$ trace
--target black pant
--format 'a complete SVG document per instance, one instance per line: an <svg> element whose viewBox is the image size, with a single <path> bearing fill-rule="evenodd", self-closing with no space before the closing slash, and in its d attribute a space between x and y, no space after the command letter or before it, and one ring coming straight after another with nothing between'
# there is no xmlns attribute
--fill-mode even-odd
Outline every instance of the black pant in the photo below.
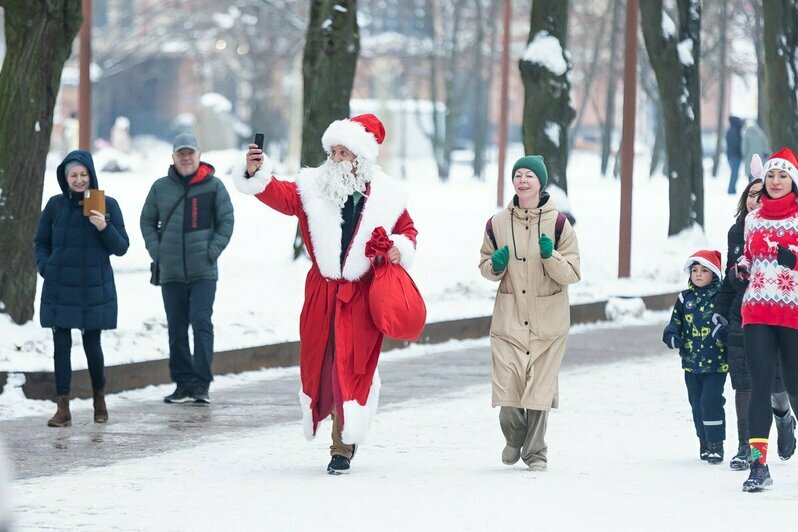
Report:
<svg viewBox="0 0 798 532"><path fill-rule="evenodd" d="M71 329L61 328L53 328L55 381L57 395L69 395L70 391L72 374L71 363L71 350L72 344ZM93 389L101 389L105 387L104 366L104 357L101 345L101 329L83 330L82 335L83 346L87 359Z"/></svg>
<svg viewBox="0 0 798 532"><path fill-rule="evenodd" d="M169 362L171 379L176 383L189 388L208 387L213 378L212 368L214 333L211 319L216 289L216 280L198 280L188 283L166 283L162 285L162 294L168 323L169 345ZM190 324L194 340L194 353L193 358L189 345L188 330Z"/></svg>
<svg viewBox="0 0 798 532"><path fill-rule="evenodd" d="M725 400L723 394L727 373L700 373L685 372L685 382L688 392L688 398L691 406L696 433L699 438L711 442L720 442L725 440L725 415L724 408Z"/></svg>
<svg viewBox="0 0 798 532"><path fill-rule="evenodd" d="M749 429L751 438L769 438L773 412L770 398L777 360L781 361L781 373L784 386L789 395L793 397L798 396L798 330L786 327L755 324L744 327L746 360L752 386L749 407Z"/></svg>

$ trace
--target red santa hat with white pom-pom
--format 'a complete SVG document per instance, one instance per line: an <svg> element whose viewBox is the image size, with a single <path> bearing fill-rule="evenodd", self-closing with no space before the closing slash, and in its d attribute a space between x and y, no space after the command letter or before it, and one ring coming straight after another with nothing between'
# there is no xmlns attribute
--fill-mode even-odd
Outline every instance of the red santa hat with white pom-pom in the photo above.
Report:
<svg viewBox="0 0 798 532"><path fill-rule="evenodd" d="M684 267L685 272L689 275L693 264L697 263L707 268L717 276L719 280L722 279L721 264L721 252L714 250L699 250L691 255L687 260Z"/></svg>
<svg viewBox="0 0 798 532"><path fill-rule="evenodd" d="M798 159L790 148L782 148L771 156L767 161L762 171L762 178L770 170L781 170L788 173L792 179L793 183L798 182ZM751 163L752 176L753 174L753 166L754 162L752 158Z"/></svg>
<svg viewBox="0 0 798 532"><path fill-rule="evenodd" d="M326 152L330 153L332 147L338 145L344 146L355 155L373 161L377 159L379 148L385 137L385 129L381 121L374 114L363 114L347 119L337 120L331 123L322 136L322 146Z"/></svg>

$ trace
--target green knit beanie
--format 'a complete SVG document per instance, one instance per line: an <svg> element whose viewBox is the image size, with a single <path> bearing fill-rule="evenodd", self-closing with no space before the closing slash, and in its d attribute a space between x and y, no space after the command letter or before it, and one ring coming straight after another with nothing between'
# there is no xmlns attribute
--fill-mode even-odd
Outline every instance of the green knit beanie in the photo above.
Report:
<svg viewBox="0 0 798 532"><path fill-rule="evenodd" d="M542 156L538 155L529 155L521 158L515 163L512 170L511 179L515 174L517 169L522 168L532 170L539 179L542 191L547 185L548 179L547 170Z"/></svg>

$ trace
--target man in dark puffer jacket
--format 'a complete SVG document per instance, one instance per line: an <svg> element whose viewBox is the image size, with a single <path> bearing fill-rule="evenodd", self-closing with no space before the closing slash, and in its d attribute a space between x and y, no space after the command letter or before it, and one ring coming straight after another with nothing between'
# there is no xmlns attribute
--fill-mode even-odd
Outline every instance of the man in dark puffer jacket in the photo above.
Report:
<svg viewBox="0 0 798 532"><path fill-rule="evenodd" d="M208 391L212 379L213 333L212 314L218 276L217 259L228 244L233 231L234 220L232 203L224 185L214 174L214 167L201 161L196 137L182 133L175 138L173 148L173 162L167 176L158 179L153 185L145 201L140 220L141 229L147 250L160 269L160 281L168 325L171 379L177 384L175 392L164 398L166 403L180 403L192 401L206 404L210 403ZM194 357L189 349L188 330L190 324L193 331L194 341Z"/></svg>

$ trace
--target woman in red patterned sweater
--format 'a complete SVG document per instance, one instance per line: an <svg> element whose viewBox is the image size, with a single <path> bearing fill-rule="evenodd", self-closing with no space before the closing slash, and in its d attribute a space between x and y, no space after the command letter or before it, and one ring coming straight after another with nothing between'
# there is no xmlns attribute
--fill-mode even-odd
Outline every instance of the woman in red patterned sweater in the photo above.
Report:
<svg viewBox="0 0 798 532"><path fill-rule="evenodd" d="M743 491L756 492L773 484L766 464L768 441L772 419L770 392L777 359L781 362L783 381L788 393L793 397L798 396L798 268L798 160L790 149L784 148L769 158L763 169L765 186L762 198L762 207L748 215L745 222L745 253L737 272L750 272L749 283L743 298L742 313L746 359L751 379L751 400L749 406L749 424L752 461L749 478L743 483ZM751 169L763 168L756 155Z"/></svg>

